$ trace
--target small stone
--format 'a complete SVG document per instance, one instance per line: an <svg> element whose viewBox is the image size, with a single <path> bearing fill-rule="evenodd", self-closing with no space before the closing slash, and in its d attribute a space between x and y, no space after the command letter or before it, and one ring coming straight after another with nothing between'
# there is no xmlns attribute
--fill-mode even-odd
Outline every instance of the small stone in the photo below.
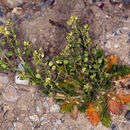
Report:
<svg viewBox="0 0 130 130"><path fill-rule="evenodd" d="M0 21L0 25L3 25L4 24L3 21Z"/></svg>
<svg viewBox="0 0 130 130"><path fill-rule="evenodd" d="M106 44L107 44L107 40L103 40L103 43Z"/></svg>
<svg viewBox="0 0 130 130"><path fill-rule="evenodd" d="M122 34L121 30L117 29L119 30L116 31L117 35Z"/></svg>
<svg viewBox="0 0 130 130"><path fill-rule="evenodd" d="M124 4L127 4L125 5L130 4L130 0L122 0Z"/></svg>
<svg viewBox="0 0 130 130"><path fill-rule="evenodd" d="M115 44L114 47L117 48L119 47L118 44Z"/></svg>
<svg viewBox="0 0 130 130"><path fill-rule="evenodd" d="M123 30L127 31L129 29L127 28L129 27L125 26L124 25Z"/></svg>
<svg viewBox="0 0 130 130"><path fill-rule="evenodd" d="M0 112L4 111L3 110L3 106L1 104L0 106Z"/></svg>
<svg viewBox="0 0 130 130"><path fill-rule="evenodd" d="M39 112L40 110L40 109L37 105L36 107L36 112Z"/></svg>
<svg viewBox="0 0 130 130"><path fill-rule="evenodd" d="M44 3L48 6L50 6L54 4L55 2L55 0L48 0Z"/></svg>
<svg viewBox="0 0 130 130"><path fill-rule="evenodd" d="M60 108L60 106L56 104L52 105L50 108L50 112L52 113L59 112Z"/></svg>
<svg viewBox="0 0 130 130"><path fill-rule="evenodd" d="M111 130L118 130L117 126L114 124L111 125Z"/></svg>
<svg viewBox="0 0 130 130"><path fill-rule="evenodd" d="M19 16L24 14L24 10L20 7L17 7L13 9L12 12L14 14Z"/></svg>
<svg viewBox="0 0 130 130"><path fill-rule="evenodd" d="M111 48L111 44L109 40L106 45L106 47L110 49Z"/></svg>
<svg viewBox="0 0 130 130"><path fill-rule="evenodd" d="M117 34L117 32L115 31L113 32L112 33L112 37L116 36Z"/></svg>
<svg viewBox="0 0 130 130"><path fill-rule="evenodd" d="M25 79L26 80L21 80L18 73L16 73L15 78L15 83L18 84L25 85L29 85L29 80Z"/></svg>
<svg viewBox="0 0 130 130"><path fill-rule="evenodd" d="M123 16L121 17L124 18L126 21L128 19L128 15Z"/></svg>
<svg viewBox="0 0 130 130"><path fill-rule="evenodd" d="M7 126L7 130L15 130L9 126Z"/></svg>
<svg viewBox="0 0 130 130"><path fill-rule="evenodd" d="M63 124L65 121L65 115L62 115L60 119Z"/></svg>
<svg viewBox="0 0 130 130"><path fill-rule="evenodd" d="M20 19L20 22L26 21L25 20L24 16L23 18Z"/></svg>
<svg viewBox="0 0 130 130"><path fill-rule="evenodd" d="M45 7L45 3L43 2L41 2L41 11L44 12Z"/></svg>
<svg viewBox="0 0 130 130"><path fill-rule="evenodd" d="M110 0L113 2L119 2L119 0Z"/></svg>
<svg viewBox="0 0 130 130"><path fill-rule="evenodd" d="M36 100L35 103L35 108L37 113L39 114L43 114L43 109L44 111L42 103L40 100Z"/></svg>
<svg viewBox="0 0 130 130"><path fill-rule="evenodd" d="M0 17L3 17L3 13L0 9Z"/></svg>
<svg viewBox="0 0 130 130"><path fill-rule="evenodd" d="M128 34L129 38L130 36L130 31Z"/></svg>
<svg viewBox="0 0 130 130"><path fill-rule="evenodd" d="M3 93L2 94L4 102L5 101L13 103L17 101L20 97L21 96L17 89L17 86L15 84L11 84L13 85L10 85L5 88Z"/></svg>
<svg viewBox="0 0 130 130"><path fill-rule="evenodd" d="M33 16L29 13L25 15L24 18L28 20Z"/></svg>
<svg viewBox="0 0 130 130"><path fill-rule="evenodd" d="M35 122L39 121L39 119L37 115L31 115L33 116L29 116L29 117L31 121L35 121Z"/></svg>
<svg viewBox="0 0 130 130"><path fill-rule="evenodd" d="M1 0L4 5L10 8L14 8L18 6L19 6L25 2L27 1L25 0Z"/></svg>
<svg viewBox="0 0 130 130"><path fill-rule="evenodd" d="M68 129L68 130L72 130L73 128L73 126L69 126Z"/></svg>
<svg viewBox="0 0 130 130"><path fill-rule="evenodd" d="M29 80L26 79L22 80L20 79L22 78L20 78L18 73L16 73L15 78L15 83L18 84L25 85L29 85ZM18 67L19 70L24 72L25 70L21 62L20 64L19 62Z"/></svg>
<svg viewBox="0 0 130 130"><path fill-rule="evenodd" d="M33 43L31 44L35 44L37 40L37 38L32 38L31 42Z"/></svg>
<svg viewBox="0 0 130 130"><path fill-rule="evenodd" d="M55 120L57 121L53 122L54 125L57 126L61 124L61 120L57 119Z"/></svg>
<svg viewBox="0 0 130 130"><path fill-rule="evenodd" d="M13 126L16 127L16 122L13 122Z"/></svg>
<svg viewBox="0 0 130 130"><path fill-rule="evenodd" d="M125 115L126 120L128 120L129 122L130 118L130 110L128 110Z"/></svg>
<svg viewBox="0 0 130 130"><path fill-rule="evenodd" d="M130 57L130 50L129 48L128 56Z"/></svg>
<svg viewBox="0 0 130 130"><path fill-rule="evenodd" d="M40 11L40 9L43 13L45 8L45 4L46 3L42 2L37 5L36 6L36 11Z"/></svg>
<svg viewBox="0 0 130 130"><path fill-rule="evenodd" d="M33 128L35 129L39 129L41 127L37 125Z"/></svg>
<svg viewBox="0 0 130 130"><path fill-rule="evenodd" d="M46 119L42 116L40 119L41 122Z"/></svg>
<svg viewBox="0 0 130 130"><path fill-rule="evenodd" d="M96 2L102 2L102 0L96 0Z"/></svg>
<svg viewBox="0 0 130 130"><path fill-rule="evenodd" d="M127 43L130 44L130 39L128 39Z"/></svg>
<svg viewBox="0 0 130 130"><path fill-rule="evenodd" d="M54 127L50 130L57 130L56 127Z"/></svg>
<svg viewBox="0 0 130 130"><path fill-rule="evenodd" d="M41 125L44 125L50 122L51 121L47 119L43 121L42 120Z"/></svg>
<svg viewBox="0 0 130 130"><path fill-rule="evenodd" d="M0 83L4 84L8 84L10 81L9 76L7 74L1 73L0 74Z"/></svg>
<svg viewBox="0 0 130 130"><path fill-rule="evenodd" d="M44 101L43 103L43 107L48 108L49 106L47 101Z"/></svg>
<svg viewBox="0 0 130 130"><path fill-rule="evenodd" d="M14 23L17 22L18 18L15 14L14 17L11 19Z"/></svg>

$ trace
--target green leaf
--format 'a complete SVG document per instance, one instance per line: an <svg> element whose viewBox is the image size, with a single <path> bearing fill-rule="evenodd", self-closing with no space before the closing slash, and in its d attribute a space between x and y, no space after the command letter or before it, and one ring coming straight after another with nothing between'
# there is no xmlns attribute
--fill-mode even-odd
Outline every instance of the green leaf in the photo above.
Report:
<svg viewBox="0 0 130 130"><path fill-rule="evenodd" d="M13 55L13 52L10 51L9 53L8 51L8 55L11 56Z"/></svg>
<svg viewBox="0 0 130 130"><path fill-rule="evenodd" d="M95 64L92 66L96 69L98 69L100 67L96 64Z"/></svg>
<svg viewBox="0 0 130 130"><path fill-rule="evenodd" d="M92 79L94 79L96 76L96 74L94 74L89 77Z"/></svg>
<svg viewBox="0 0 130 130"><path fill-rule="evenodd" d="M56 67L57 66L52 66L52 71L55 71Z"/></svg>
<svg viewBox="0 0 130 130"><path fill-rule="evenodd" d="M84 62L87 62L88 61L88 57L85 57L84 60Z"/></svg>
<svg viewBox="0 0 130 130"><path fill-rule="evenodd" d="M83 105L79 107L79 109L80 113L81 113L85 112L86 108L86 104L83 104Z"/></svg>
<svg viewBox="0 0 130 130"><path fill-rule="evenodd" d="M98 58L98 63L100 63L101 64L102 62L102 58L100 58L99 60Z"/></svg>
<svg viewBox="0 0 130 130"><path fill-rule="evenodd" d="M70 112L73 108L73 103L69 103L65 102L64 104L60 106L60 111L61 113L65 113Z"/></svg>
<svg viewBox="0 0 130 130"><path fill-rule="evenodd" d="M6 43L3 39L2 41L1 39L0 44L5 45Z"/></svg>
<svg viewBox="0 0 130 130"><path fill-rule="evenodd" d="M50 68L53 64L53 62L51 60L49 63Z"/></svg>
<svg viewBox="0 0 130 130"><path fill-rule="evenodd" d="M130 103L128 103L127 110L130 110Z"/></svg>
<svg viewBox="0 0 130 130"><path fill-rule="evenodd" d="M62 61L65 63L63 64L68 64L70 62L67 60Z"/></svg>
<svg viewBox="0 0 130 130"><path fill-rule="evenodd" d="M42 76L38 73L34 76L36 76L36 78L40 79L41 77Z"/></svg>
<svg viewBox="0 0 130 130"><path fill-rule="evenodd" d="M5 65L7 64L5 64L0 65L4 68L8 67Z"/></svg>
<svg viewBox="0 0 130 130"><path fill-rule="evenodd" d="M111 123L110 114L109 113L105 113L102 117L101 120L103 125L107 127L110 127Z"/></svg>
<svg viewBox="0 0 130 130"><path fill-rule="evenodd" d="M99 108L99 112L101 116L100 115L100 119L103 125L107 127L110 127L111 122L110 115L108 110L107 101L107 97L105 96L100 96L99 103L98 104ZM101 103L100 104L100 102L101 102Z"/></svg>

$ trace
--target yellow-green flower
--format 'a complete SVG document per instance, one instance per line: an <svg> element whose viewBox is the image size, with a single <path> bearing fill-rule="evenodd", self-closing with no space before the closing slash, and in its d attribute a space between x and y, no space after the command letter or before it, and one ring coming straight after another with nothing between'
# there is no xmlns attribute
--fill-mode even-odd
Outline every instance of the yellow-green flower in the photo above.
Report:
<svg viewBox="0 0 130 130"><path fill-rule="evenodd" d="M6 20L6 25L11 25L12 23L10 19Z"/></svg>
<svg viewBox="0 0 130 130"><path fill-rule="evenodd" d="M70 20L67 21L68 26L69 25L73 25L72 24L77 21L78 17L74 16L71 16Z"/></svg>
<svg viewBox="0 0 130 130"><path fill-rule="evenodd" d="M48 85L49 84L51 79L50 78L46 78L45 80L45 84Z"/></svg>
<svg viewBox="0 0 130 130"><path fill-rule="evenodd" d="M28 42L24 41L24 46L30 47L28 46L30 46L30 42Z"/></svg>
<svg viewBox="0 0 130 130"><path fill-rule="evenodd" d="M57 66L52 66L52 71L55 71L56 67Z"/></svg>
<svg viewBox="0 0 130 130"><path fill-rule="evenodd" d="M2 25L0 28L0 33L3 34L4 32L4 27Z"/></svg>
<svg viewBox="0 0 130 130"><path fill-rule="evenodd" d="M50 68L53 64L53 62L51 60L49 63Z"/></svg>
<svg viewBox="0 0 130 130"><path fill-rule="evenodd" d="M86 68L82 68L82 72L83 74L86 70Z"/></svg>
<svg viewBox="0 0 130 130"><path fill-rule="evenodd" d="M61 64L63 63L59 60L57 60L56 62L57 64Z"/></svg>
<svg viewBox="0 0 130 130"><path fill-rule="evenodd" d="M42 53L41 55L42 59L44 57L44 53Z"/></svg>
<svg viewBox="0 0 130 130"><path fill-rule="evenodd" d="M7 36L11 34L10 33L5 26L4 30L4 34Z"/></svg>

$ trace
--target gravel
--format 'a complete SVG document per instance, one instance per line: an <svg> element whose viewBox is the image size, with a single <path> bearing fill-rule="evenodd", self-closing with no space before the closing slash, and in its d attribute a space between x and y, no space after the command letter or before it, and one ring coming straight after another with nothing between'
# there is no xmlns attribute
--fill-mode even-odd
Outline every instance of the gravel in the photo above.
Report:
<svg viewBox="0 0 130 130"><path fill-rule="evenodd" d="M115 125L117 124L112 124L111 126L111 130L118 130L117 126Z"/></svg>
<svg viewBox="0 0 130 130"><path fill-rule="evenodd" d="M0 112L4 111L3 110L3 106L1 104L0 106Z"/></svg>
<svg viewBox="0 0 130 130"><path fill-rule="evenodd" d="M130 118L130 110L128 110L125 115L126 120L128 120L129 122Z"/></svg>

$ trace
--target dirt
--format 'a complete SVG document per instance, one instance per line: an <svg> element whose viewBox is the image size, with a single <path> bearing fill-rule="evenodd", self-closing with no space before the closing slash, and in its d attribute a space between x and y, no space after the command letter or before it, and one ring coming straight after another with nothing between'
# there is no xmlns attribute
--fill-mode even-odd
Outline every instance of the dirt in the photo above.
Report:
<svg viewBox="0 0 130 130"><path fill-rule="evenodd" d="M32 42L34 48L40 48L41 45L44 48L46 59L49 60L59 54L63 50L67 43L65 38L69 28L66 23L68 19L72 16L79 16L79 24L89 24L90 35L94 43L99 44L104 51L106 56L112 54L118 55L118 64L126 64L130 66L130 10L129 5L125 5L120 1L116 3L110 3L109 0L103 0L98 2L94 2L91 0L57 0L49 4L43 4L44 0L31 0L23 4L18 6L22 9L22 13L12 13L13 9L11 9L0 4L1 10L4 14L4 16L0 17L0 21L2 21L2 26L5 22L5 19L10 18L15 22L18 29L18 34L19 38L22 42L26 40ZM99 130L104 129L102 130L112 129L104 127L100 122L97 126L93 126L90 121L86 118L84 114L79 114L77 120L71 119L69 114L64 115L59 113L59 107L52 98L50 98L42 94L42 93L38 88L38 86L24 86L15 84L14 75L10 74L5 74L1 73L0 76L0 130L32 130L34 129L43 130ZM112 121L116 126L116 128L111 130L129 130L130 123L124 119L124 113L120 116L116 116L112 115Z"/></svg>
<svg viewBox="0 0 130 130"><path fill-rule="evenodd" d="M24 37L24 40L28 40L32 41L33 44L39 48L39 46L41 46L45 47L46 54L51 56L59 54L66 44L66 39L65 39L67 31L66 27L67 28L69 28L66 24L66 22L70 17L74 15L79 17L81 25L82 24L89 24L90 28L90 35L92 39L96 44L100 44L105 51L109 54L114 54L118 56L119 58L120 63L126 64L130 64L129 58L130 58L129 54L130 50L130 44L128 43L127 43L129 39L128 35L130 26L130 10L125 7L121 4L113 5L108 1L104 2L104 6L102 9L98 7L101 3L102 2L92 3L88 1L87 0L86 4L81 0L71 0L66 2L63 0L57 0L55 4L52 9L47 9L43 15L41 15L37 16L37 10L34 14L31 19L20 24L20 32L22 32L22 37ZM53 25L48 21L51 20L63 26L64 27L61 27L56 24ZM104 40L108 41L106 42L108 43L104 44ZM127 20L124 16L128 16Z"/></svg>

